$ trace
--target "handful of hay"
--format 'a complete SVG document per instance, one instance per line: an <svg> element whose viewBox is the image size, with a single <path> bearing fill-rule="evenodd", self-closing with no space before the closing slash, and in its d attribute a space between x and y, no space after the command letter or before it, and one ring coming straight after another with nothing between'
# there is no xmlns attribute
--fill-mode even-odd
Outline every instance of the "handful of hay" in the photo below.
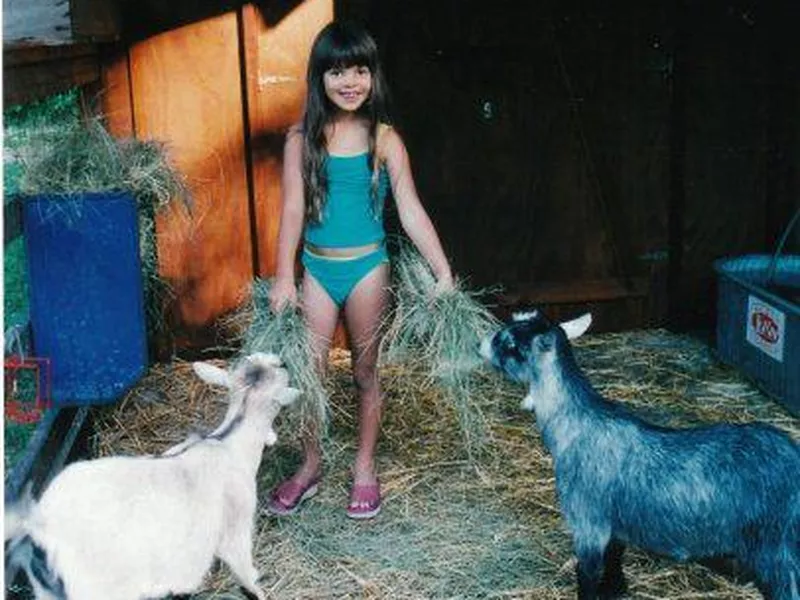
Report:
<svg viewBox="0 0 800 600"><path fill-rule="evenodd" d="M301 389L303 393L295 409L286 414L299 415L300 427L313 427L321 434L326 432L328 421L328 397L322 380L315 364L310 334L304 319L299 310L288 305L278 312L273 311L269 301L270 281L256 278L252 287L252 298L250 304L228 321L242 331L240 356L256 352L273 353L280 356L290 376L292 385Z"/></svg>
<svg viewBox="0 0 800 600"><path fill-rule="evenodd" d="M436 292L436 280L426 261L410 243L400 239L392 260L394 305L388 319L387 328L381 344L381 363L388 364L402 362L408 363L420 370L427 382L440 387L452 404L457 416L468 455L472 456L484 446L489 436L485 418L479 395L473 393L475 374L484 364L478 350L481 341L485 336L499 327L499 322L479 299L486 291L471 292L466 289L462 280L456 279L454 289L442 292Z"/></svg>

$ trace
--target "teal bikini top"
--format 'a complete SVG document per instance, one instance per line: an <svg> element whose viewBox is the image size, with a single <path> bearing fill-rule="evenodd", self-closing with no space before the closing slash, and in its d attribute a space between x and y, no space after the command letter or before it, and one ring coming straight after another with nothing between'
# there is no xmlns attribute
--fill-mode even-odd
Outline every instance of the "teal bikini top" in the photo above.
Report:
<svg viewBox="0 0 800 600"><path fill-rule="evenodd" d="M381 201L379 211L375 211L375 203L370 193L372 173L367 153L350 156L328 156L325 163L328 191L320 223L309 222L305 229L305 241L320 247L349 247L360 246L383 241L385 234L382 216L382 204L389 188L389 178L385 167L380 168L377 194Z"/></svg>

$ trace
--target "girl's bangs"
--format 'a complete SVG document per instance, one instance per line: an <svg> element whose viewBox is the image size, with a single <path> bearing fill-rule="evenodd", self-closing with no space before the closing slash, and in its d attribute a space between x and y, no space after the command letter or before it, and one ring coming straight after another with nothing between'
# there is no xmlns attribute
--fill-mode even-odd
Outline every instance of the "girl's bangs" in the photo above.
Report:
<svg viewBox="0 0 800 600"><path fill-rule="evenodd" d="M367 66L372 71L374 71L375 59L374 55L364 44L352 44L344 46L332 46L324 60L324 70L335 68L348 68L354 66Z"/></svg>

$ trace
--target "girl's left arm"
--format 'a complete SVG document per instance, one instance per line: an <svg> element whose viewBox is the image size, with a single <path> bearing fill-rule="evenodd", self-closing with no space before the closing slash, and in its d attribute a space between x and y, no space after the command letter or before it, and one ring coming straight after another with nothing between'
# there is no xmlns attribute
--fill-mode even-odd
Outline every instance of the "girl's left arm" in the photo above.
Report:
<svg viewBox="0 0 800 600"><path fill-rule="evenodd" d="M454 284L451 268L443 249L438 235L430 218L423 206L416 189L411 170L409 157L403 141L394 129L387 127L380 141L381 153L387 167L399 216L403 229L428 263L437 279L437 289L442 290L452 289Z"/></svg>

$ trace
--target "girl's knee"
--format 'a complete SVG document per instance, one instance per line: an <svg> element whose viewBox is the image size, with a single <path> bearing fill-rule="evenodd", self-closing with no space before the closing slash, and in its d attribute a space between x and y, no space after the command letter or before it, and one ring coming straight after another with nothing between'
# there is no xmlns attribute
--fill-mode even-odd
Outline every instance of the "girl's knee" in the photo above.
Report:
<svg viewBox="0 0 800 600"><path fill-rule="evenodd" d="M375 390L379 388L378 374L375 368L371 369L367 368L354 369L354 374L353 376L355 384L360 393L363 393Z"/></svg>

